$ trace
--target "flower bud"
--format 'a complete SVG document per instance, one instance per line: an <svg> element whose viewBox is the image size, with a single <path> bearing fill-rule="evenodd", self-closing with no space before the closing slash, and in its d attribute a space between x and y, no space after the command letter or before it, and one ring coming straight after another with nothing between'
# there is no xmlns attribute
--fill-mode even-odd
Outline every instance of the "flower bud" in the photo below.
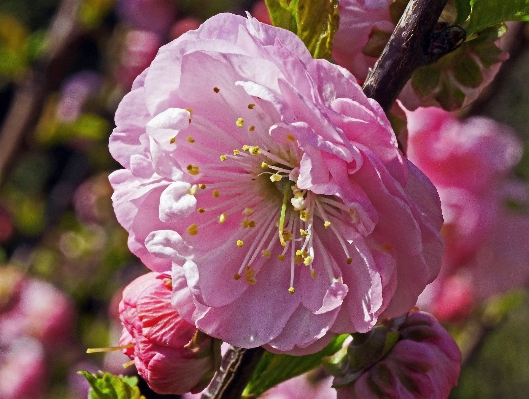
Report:
<svg viewBox="0 0 529 399"><path fill-rule="evenodd" d="M338 389L337 399L411 398L446 399L452 387L456 385L459 374L461 357L458 346L447 331L443 329L434 317L424 312L414 311L407 316L392 320L384 326L380 326L365 334L355 334L350 345L338 354L327 360L327 370L336 377L332 385Z"/></svg>
<svg viewBox="0 0 529 399"><path fill-rule="evenodd" d="M124 289L122 301L119 306L120 318L124 326L119 345L128 346L124 351L134 362L140 374L153 390L161 394L182 394L188 392L198 392L205 388L220 364L220 342L199 331L191 324L183 320L171 304L172 287L168 276L152 272L140 277L135 280Z"/></svg>

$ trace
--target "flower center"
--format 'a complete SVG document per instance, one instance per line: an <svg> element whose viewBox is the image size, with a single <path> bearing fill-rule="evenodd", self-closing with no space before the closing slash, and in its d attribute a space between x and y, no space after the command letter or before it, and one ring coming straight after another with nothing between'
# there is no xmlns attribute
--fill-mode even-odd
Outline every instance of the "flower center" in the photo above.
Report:
<svg viewBox="0 0 529 399"><path fill-rule="evenodd" d="M258 270L275 251L278 260L290 264L290 293L295 293L294 280L296 266L304 265L314 280L320 274L327 275L331 283L336 281L335 264L330 258L336 255L329 253L316 233L326 231L335 236L343 251L347 264L353 262L349 252L349 244L338 227L343 223L345 213L349 220L344 223L354 224L358 219L356 211L345 206L341 199L330 196L317 195L310 191L299 189L296 184L299 173L299 162L303 154L293 135L287 135L287 144L274 141L268 133L268 125L257 128L253 125L246 129L243 118L236 118L235 123L236 129L245 129L251 145L237 145L228 153L219 153L214 144L200 143L191 136L177 143L197 153L198 160L203 153L202 159L212 159L212 153L217 153L218 162L187 165L187 173L196 179L196 184L191 187L189 194L196 195L199 217L186 231L192 237L212 223L222 223L239 221L234 245L246 252L238 270L234 275L235 280L243 279L250 285L256 284ZM234 136L222 131L212 135L212 139L234 142ZM191 117L192 111L188 109L193 126L211 134L212 126L200 126L200 120ZM258 104L248 104L248 109L258 111ZM318 272L314 268L314 259L318 256Z"/></svg>

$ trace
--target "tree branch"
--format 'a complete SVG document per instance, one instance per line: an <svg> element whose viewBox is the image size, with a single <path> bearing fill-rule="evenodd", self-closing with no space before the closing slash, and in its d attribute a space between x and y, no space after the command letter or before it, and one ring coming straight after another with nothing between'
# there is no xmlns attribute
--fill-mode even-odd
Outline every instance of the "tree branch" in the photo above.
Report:
<svg viewBox="0 0 529 399"><path fill-rule="evenodd" d="M260 347L249 349L230 347L223 357L220 369L215 375L213 379L202 395L200 399L231 399L240 398L253 373L265 351L264 349Z"/></svg>
<svg viewBox="0 0 529 399"><path fill-rule="evenodd" d="M441 36L433 34L440 15L448 0L411 0L407 6L382 54L369 74L363 86L364 93L378 102L386 112L390 109L393 103L404 86L418 67L431 64L458 46L450 44L454 38L450 34Z"/></svg>

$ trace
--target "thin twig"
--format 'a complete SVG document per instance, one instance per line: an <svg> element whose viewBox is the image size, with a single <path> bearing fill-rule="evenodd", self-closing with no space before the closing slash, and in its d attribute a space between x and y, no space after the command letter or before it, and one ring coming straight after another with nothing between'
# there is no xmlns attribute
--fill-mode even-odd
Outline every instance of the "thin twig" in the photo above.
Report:
<svg viewBox="0 0 529 399"><path fill-rule="evenodd" d="M50 75L60 76L60 72L66 66L61 62L65 51L80 33L80 29L77 23L77 16L82 0L63 0L52 22L47 35L48 41L46 53L29 71L17 88L10 107L0 131L0 183L3 179L6 169L14 154L21 143L24 136L32 133L39 120L42 111L43 103L54 82Z"/></svg>

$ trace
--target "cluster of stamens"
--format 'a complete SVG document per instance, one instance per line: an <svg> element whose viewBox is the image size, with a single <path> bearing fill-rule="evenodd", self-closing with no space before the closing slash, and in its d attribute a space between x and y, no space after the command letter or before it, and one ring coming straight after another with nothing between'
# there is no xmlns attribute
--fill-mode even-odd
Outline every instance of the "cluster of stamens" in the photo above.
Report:
<svg viewBox="0 0 529 399"><path fill-rule="evenodd" d="M192 223L186 232L193 237L212 223L224 223L232 217L240 220L239 234L234 245L246 252L234 279L239 281L242 277L250 286L256 283L257 270L252 265L262 265L263 259L270 259L279 246L280 250L277 259L282 262L289 258L291 273L289 293L295 293L294 280L296 265L306 266L312 278L316 279L317 273L313 266L316 256L320 257L319 264L332 283L336 274L329 254L315 233L315 224L319 223L336 237L342 248L349 265L353 261L349 253L349 244L336 227L343 218L343 212L349 214L353 222L357 217L354 210L350 209L340 200L333 197L320 195L298 188L292 176L299 164L302 154L293 135L287 135L288 145L273 141L268 134L268 126L252 125L246 129L243 117L235 117L234 128L246 133L246 138L257 145L241 145L232 136L202 119L193 126L210 135L214 139L236 144L231 152L218 154L218 162L202 165L189 164L186 168L188 173L198 180L189 190L189 195L197 195L197 205L202 195L209 195L218 200L218 204L208 207L198 207L197 212L201 214L213 214L211 218L198 224ZM182 145L199 154L210 154L214 150L198 142L190 135ZM257 111L260 107L250 102L247 109ZM188 109L190 113L190 124L196 120L192 116L192 110ZM213 91L221 96L220 89L215 87Z"/></svg>

